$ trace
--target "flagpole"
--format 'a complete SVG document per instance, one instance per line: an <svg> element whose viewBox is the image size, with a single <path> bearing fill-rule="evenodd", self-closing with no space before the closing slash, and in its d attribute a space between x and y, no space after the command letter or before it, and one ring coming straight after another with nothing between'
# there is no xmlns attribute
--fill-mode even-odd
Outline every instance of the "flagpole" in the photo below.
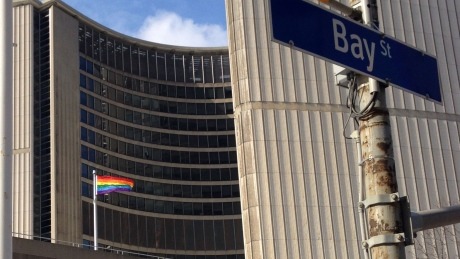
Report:
<svg viewBox="0 0 460 259"><path fill-rule="evenodd" d="M97 218L97 203L96 205L97 197L97 179L96 170L93 170L93 229L94 227L93 234L94 246L94 250L98 250L98 244L97 239L98 235Z"/></svg>

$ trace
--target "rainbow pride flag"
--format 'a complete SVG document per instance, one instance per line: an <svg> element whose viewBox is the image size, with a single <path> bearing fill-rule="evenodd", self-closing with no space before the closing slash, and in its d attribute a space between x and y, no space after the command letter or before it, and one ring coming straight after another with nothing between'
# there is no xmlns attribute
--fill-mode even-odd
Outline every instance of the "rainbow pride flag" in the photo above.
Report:
<svg viewBox="0 0 460 259"><path fill-rule="evenodd" d="M107 194L113 192L127 191L131 191L134 185L134 181L131 179L119 177L107 176L97 176L97 181L96 179L97 185L97 195L102 194Z"/></svg>

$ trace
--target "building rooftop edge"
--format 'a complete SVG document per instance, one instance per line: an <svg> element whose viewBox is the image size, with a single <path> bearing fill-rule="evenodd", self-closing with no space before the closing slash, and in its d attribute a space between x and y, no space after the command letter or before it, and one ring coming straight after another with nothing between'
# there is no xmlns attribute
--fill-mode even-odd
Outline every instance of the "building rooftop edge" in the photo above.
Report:
<svg viewBox="0 0 460 259"><path fill-rule="evenodd" d="M107 27L91 19L75 9L64 2L60 0L45 0L41 2L38 0L13 0L13 7L24 5L32 5L36 8L41 10L55 6L77 19L82 21L107 34L123 40L130 43L134 45L138 45L150 49L158 49L166 51L173 51L199 53L226 52L228 52L228 47L224 46L220 47L196 47L180 46L170 45L147 41L123 34Z"/></svg>

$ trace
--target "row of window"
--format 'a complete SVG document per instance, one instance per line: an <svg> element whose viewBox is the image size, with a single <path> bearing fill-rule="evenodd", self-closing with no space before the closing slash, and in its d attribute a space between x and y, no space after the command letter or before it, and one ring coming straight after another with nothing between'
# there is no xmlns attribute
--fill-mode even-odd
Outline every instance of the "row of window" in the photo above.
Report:
<svg viewBox="0 0 460 259"><path fill-rule="evenodd" d="M94 89L95 93L98 87L102 87L102 96L119 103L142 109L151 111L175 114L196 115L220 115L233 114L232 102L224 103L190 103L159 100L146 97L143 97L122 91L103 85L97 83L92 85ZM91 95L84 92L80 92L80 104L93 108L97 106L96 98ZM104 111L110 113L112 117L121 117L120 119L124 120L125 114L125 109L110 103L110 107ZM89 84L81 84L82 87L86 87L90 90ZM80 76L85 80L84 76ZM89 82L93 82L91 78ZM100 102L105 103L101 99ZM120 111L124 113L120 115Z"/></svg>
<svg viewBox="0 0 460 259"><path fill-rule="evenodd" d="M132 214L125 213L102 207L98 207L98 237L104 240L136 246L161 249L182 250L234 250L243 249L243 241L241 219L217 220L191 220L155 218ZM83 234L89 235L93 235L93 207L91 203L82 202L83 224Z"/></svg>
<svg viewBox="0 0 460 259"><path fill-rule="evenodd" d="M143 176L159 179L187 181L233 181L238 180L238 171L236 167L232 168L216 168L212 169L188 168L178 168L144 164L131 161L127 161L131 173L139 176ZM92 179L92 172L97 169L82 162L81 171L82 178ZM98 169L97 172L104 175L111 173Z"/></svg>
<svg viewBox="0 0 460 259"><path fill-rule="evenodd" d="M227 52L223 52L215 55L197 55L181 53L165 52L139 47L136 45L113 38L88 26L80 24L79 29L79 51L97 61L124 72L138 76L154 79L181 82L204 83L221 83L230 81L230 73L229 58Z"/></svg>
<svg viewBox="0 0 460 259"><path fill-rule="evenodd" d="M138 193L143 193L151 195L171 197L186 198L234 198L239 197L239 185L215 185L211 186L207 185L188 185L170 184L158 183L147 181L139 180L135 180L134 191Z"/></svg>
<svg viewBox="0 0 460 259"><path fill-rule="evenodd" d="M170 184L139 180L135 179L133 190L137 193L141 193L151 195L167 197L188 198L235 198L239 197L239 184L229 185L190 185ZM89 190L90 197L92 197L92 190Z"/></svg>
<svg viewBox="0 0 460 259"><path fill-rule="evenodd" d="M34 8L34 19L33 23L34 29L33 45L34 49L33 52L34 56L32 60L34 64L33 74L34 78L33 88L34 108L33 122L34 133L34 157L34 168L33 173L34 187L29 191L33 191L33 235L51 239L52 212L51 211L52 204L51 171L51 138L50 123L51 119L50 94L50 60L49 10L45 10L40 12Z"/></svg>
<svg viewBox="0 0 460 259"><path fill-rule="evenodd" d="M170 163L193 164L234 164L237 162L236 151L204 152L184 151L166 150L141 146L123 142L118 140L117 151L118 154L126 155L131 157L153 161ZM112 159L108 159L108 155L104 153L82 145L81 150L81 158L103 165L114 164L109 167L114 169L124 171L123 169L126 169L126 162L124 162L115 157Z"/></svg>
<svg viewBox="0 0 460 259"><path fill-rule="evenodd" d="M98 202L99 201L116 206L136 210L163 214L186 215L237 215L241 214L241 207L240 202L212 202L214 203L206 202L189 202L167 201L150 199L139 197L129 196L122 193L112 193L108 195L97 195ZM82 182L82 195L89 198L92 198L92 185Z"/></svg>
<svg viewBox="0 0 460 259"><path fill-rule="evenodd" d="M130 110L125 110L125 116L124 121L126 122L149 127L173 130L190 131L234 131L234 118L222 119L204 119L182 118L173 118L162 116L151 115ZM105 117L103 118L92 113L82 109L80 114L81 122L105 131L108 131L113 134L117 134L117 123ZM115 115L113 118L117 118Z"/></svg>
<svg viewBox="0 0 460 259"><path fill-rule="evenodd" d="M80 56L80 70L88 73L102 80L124 88L142 93L166 97L189 99L232 99L231 85L225 86L212 87L208 85L206 87L186 86L166 85L137 79L128 76L100 66Z"/></svg>
<svg viewBox="0 0 460 259"><path fill-rule="evenodd" d="M184 135L156 132L147 130L143 130L119 124L117 126L117 136L127 139L144 142L144 143L168 146L200 148L216 148L235 147L235 135ZM115 152L115 151L120 149L119 146L120 141L100 134L84 127L81 127L81 140L86 141L97 146L103 147Z"/></svg>

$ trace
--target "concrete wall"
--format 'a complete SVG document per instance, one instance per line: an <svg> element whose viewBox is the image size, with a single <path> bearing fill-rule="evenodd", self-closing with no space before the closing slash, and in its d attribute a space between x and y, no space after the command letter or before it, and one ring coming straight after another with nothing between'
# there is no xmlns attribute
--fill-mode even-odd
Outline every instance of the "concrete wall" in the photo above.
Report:
<svg viewBox="0 0 460 259"><path fill-rule="evenodd" d="M52 193L52 239L81 243L82 235L81 188L80 155L80 126L79 90L78 21L60 9L53 6L50 9L50 30L51 86L51 157L52 165L51 169Z"/></svg>
<svg viewBox="0 0 460 259"><path fill-rule="evenodd" d="M13 58L14 56L14 67L13 65L14 79L13 89L14 95L14 114L13 121L14 125L13 152L13 232L28 235L33 235L33 137L33 85L34 81L33 64L33 7L29 5L14 7L13 14L14 23L13 32L13 41L15 44Z"/></svg>

